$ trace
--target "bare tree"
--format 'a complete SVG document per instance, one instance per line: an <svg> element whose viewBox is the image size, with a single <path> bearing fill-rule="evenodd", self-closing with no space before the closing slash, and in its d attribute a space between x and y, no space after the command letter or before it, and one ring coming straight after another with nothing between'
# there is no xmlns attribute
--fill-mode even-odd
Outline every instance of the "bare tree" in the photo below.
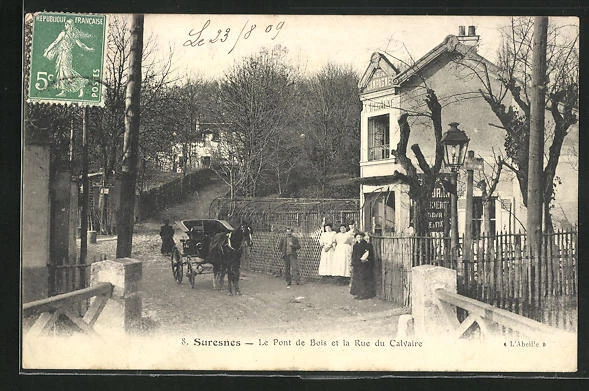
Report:
<svg viewBox="0 0 589 391"><path fill-rule="evenodd" d="M221 132L217 151L213 152L211 168L230 188L230 198L233 199L242 191L246 176L240 168L243 167L243 155L242 151L244 147L238 140L233 132Z"/></svg>
<svg viewBox="0 0 589 391"><path fill-rule="evenodd" d="M485 167L485 163L484 159L480 158L483 162L483 166L481 170L477 170L478 175L477 186L482 191L483 219L481 230L483 234L493 234L491 227L491 207L493 206L492 202L497 186L499 182L504 165L504 158L495 154L493 150L494 160L494 164L487 164L489 167L491 172L487 174Z"/></svg>
<svg viewBox="0 0 589 391"><path fill-rule="evenodd" d="M287 50L278 46L270 50L263 50L258 53L247 58L228 72L220 83L220 117L222 122L231 124L228 130L230 137L239 148L234 155L243 164L237 168L239 178L243 177L242 187L236 190L246 196L257 196L259 181L270 165L268 150L274 137L288 124L290 117L289 108L293 101L294 87L294 70L287 66L283 60Z"/></svg>
<svg viewBox="0 0 589 391"><path fill-rule="evenodd" d="M358 96L358 76L351 68L328 64L315 75L306 80L301 81L301 90L300 105L303 111L300 120L305 136L303 140L308 161L305 168L321 188L321 195L325 197L325 187L327 179L330 175L342 173L357 174L360 148L360 120L361 103Z"/></svg>
<svg viewBox="0 0 589 391"><path fill-rule="evenodd" d="M458 62L470 70L481 82L480 94L490 106L500 123L496 127L504 129L506 133L505 148L507 159L502 163L516 173L524 205L528 204L528 161L530 126L530 106L532 37L534 23L533 18L518 17L512 19L511 24L502 30L502 45L498 53L498 62L496 66L477 56L468 53L457 58ZM550 206L554 198L556 169L559 161L563 144L571 126L577 123L578 91L578 28L574 26L550 24L548 29L547 62L546 100L544 105L552 120L547 122L545 133L548 154L542 175L542 181L544 205L544 228L548 231L553 230Z"/></svg>
<svg viewBox="0 0 589 391"><path fill-rule="evenodd" d="M276 190L279 196L284 196L288 188L291 174L299 162L302 151L302 146L301 144L304 140L306 134L299 134L296 129L289 127L278 132L276 137L272 138L269 145L269 158L273 163L270 165L273 170L273 180L276 184Z"/></svg>
<svg viewBox="0 0 589 391"><path fill-rule="evenodd" d="M107 39L106 66L103 83L105 88L105 106L101 108L93 108L91 112L90 143L96 147L91 157L94 162L93 166L103 168L103 180L107 183L112 173L119 169L122 162L123 152L122 147L124 130L125 106L125 90L128 82L131 35L128 18L121 16L114 16L109 24L109 30ZM155 57L156 38L152 36L144 40L144 50L142 56L142 75L141 108L144 119L140 130L141 134L154 129L148 129L153 123L152 119L171 117L171 113L166 110L167 100L166 87L173 82L171 68L173 54L170 48L169 55L162 60Z"/></svg>
<svg viewBox="0 0 589 391"><path fill-rule="evenodd" d="M411 149L423 174L418 175L418 169L407 155L407 149L411 128L407 120L410 114L406 112L402 114L398 120L400 131L400 138L396 148L390 151L397 159L406 173L401 173L396 169L394 174L403 180L409 187L409 196L415 203L415 230L418 235L423 235L427 230L427 208L432 197L432 192L436 183L442 166L444 149L441 143L442 135L442 127L441 118L442 108L434 90L428 88L425 100L430 113L424 113L419 115L427 116L431 119L435 142L435 156L433 165L430 166L422 152L421 147L417 144L412 144ZM456 189L450 189L450 191L456 192Z"/></svg>

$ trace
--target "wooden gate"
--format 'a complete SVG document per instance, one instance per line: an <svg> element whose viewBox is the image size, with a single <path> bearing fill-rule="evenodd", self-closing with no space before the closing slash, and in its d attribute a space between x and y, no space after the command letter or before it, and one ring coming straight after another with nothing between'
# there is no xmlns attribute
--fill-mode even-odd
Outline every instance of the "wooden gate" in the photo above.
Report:
<svg viewBox="0 0 589 391"><path fill-rule="evenodd" d="M410 306L410 293L412 257L412 250L411 252L412 241L407 238L398 238L374 236L370 239L375 251L375 267L374 267L377 296L381 299L391 301L397 305L402 306Z"/></svg>

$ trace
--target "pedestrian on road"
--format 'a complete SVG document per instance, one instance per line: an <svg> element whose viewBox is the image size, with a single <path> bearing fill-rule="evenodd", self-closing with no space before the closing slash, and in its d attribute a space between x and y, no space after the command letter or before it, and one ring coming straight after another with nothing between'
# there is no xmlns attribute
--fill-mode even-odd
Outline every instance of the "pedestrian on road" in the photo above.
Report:
<svg viewBox="0 0 589 391"><path fill-rule="evenodd" d="M279 240L278 248L284 261L285 272L285 276L287 284L287 288L290 288L292 281L293 273L296 285L300 285L300 269L299 269L297 252L301 247L298 238L294 236L291 228L286 228L286 236L284 236Z"/></svg>
<svg viewBox="0 0 589 391"><path fill-rule="evenodd" d="M352 259L353 277L351 282L350 293L356 299L361 300L371 298L375 296L375 284L373 271L374 259L374 250L372 245L366 241L364 233L358 232L355 236L355 243L352 252Z"/></svg>
<svg viewBox="0 0 589 391"><path fill-rule="evenodd" d="M174 234L174 230L169 224L169 220L165 219L163 227L162 225L160 231L160 236L162 240L161 253L165 255L169 255L172 251L175 244L173 238Z"/></svg>

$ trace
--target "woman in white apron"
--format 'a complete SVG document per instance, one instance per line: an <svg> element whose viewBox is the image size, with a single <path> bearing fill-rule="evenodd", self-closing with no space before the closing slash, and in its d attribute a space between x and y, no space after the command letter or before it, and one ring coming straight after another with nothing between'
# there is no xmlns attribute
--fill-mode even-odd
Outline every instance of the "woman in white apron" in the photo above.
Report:
<svg viewBox="0 0 589 391"><path fill-rule="evenodd" d="M335 248L333 243L334 243L336 232L332 230L332 223L328 223L323 226L321 235L319 239L319 243L321 247L320 263L319 265L318 274L321 276L333 276L335 271L335 266L333 261Z"/></svg>
<svg viewBox="0 0 589 391"><path fill-rule="evenodd" d="M346 225L342 224L339 228L339 232L335 235L334 244L335 248L333 256L334 270L334 275L344 277L350 277L352 247L353 239L347 231Z"/></svg>

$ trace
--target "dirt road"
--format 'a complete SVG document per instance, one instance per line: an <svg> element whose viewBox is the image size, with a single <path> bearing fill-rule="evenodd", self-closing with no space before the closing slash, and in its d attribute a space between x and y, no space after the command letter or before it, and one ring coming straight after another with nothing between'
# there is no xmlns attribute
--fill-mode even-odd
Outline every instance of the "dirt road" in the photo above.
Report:
<svg viewBox="0 0 589 391"><path fill-rule="evenodd" d="M161 242L158 234L161 221L166 218L174 221L189 217L208 217L208 206L213 199L224 194L227 188L219 182L194 195L184 203L161 212L159 218L136 225L133 240L132 257L143 262L142 294L144 314L152 331L202 333L258 333L263 330L270 333L311 332L320 332L359 336L394 335L398 316L402 310L376 298L362 301L354 300L348 292L348 286L333 283L309 282L287 289L283 279L263 274L242 271L240 285L243 296L227 296L226 291L217 291L212 289L212 275L208 267L204 274L196 276L196 286L192 290L186 278L179 286L173 279L169 259L159 253ZM89 258L99 254L111 260L116 252L116 237L99 236L97 243L89 245Z"/></svg>

